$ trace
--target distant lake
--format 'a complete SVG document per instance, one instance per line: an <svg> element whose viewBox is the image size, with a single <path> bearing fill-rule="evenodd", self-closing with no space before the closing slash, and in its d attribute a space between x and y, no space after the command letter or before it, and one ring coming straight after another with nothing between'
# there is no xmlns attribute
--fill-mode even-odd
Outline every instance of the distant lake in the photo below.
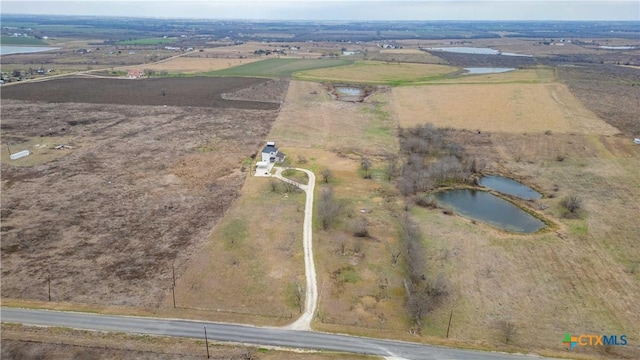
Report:
<svg viewBox="0 0 640 360"><path fill-rule="evenodd" d="M602 49L617 50L626 50L635 49L635 47L633 46L600 46L598 47Z"/></svg>
<svg viewBox="0 0 640 360"><path fill-rule="evenodd" d="M428 48L428 50L432 50L448 52L459 53L473 54L494 55L517 56L532 57L532 55L519 54L514 53L502 52L501 51L489 48L467 47L441 47L439 48Z"/></svg>
<svg viewBox="0 0 640 360"><path fill-rule="evenodd" d="M0 55L18 54L23 53L31 53L47 51L59 49L54 47L32 46L18 46L0 45Z"/></svg>

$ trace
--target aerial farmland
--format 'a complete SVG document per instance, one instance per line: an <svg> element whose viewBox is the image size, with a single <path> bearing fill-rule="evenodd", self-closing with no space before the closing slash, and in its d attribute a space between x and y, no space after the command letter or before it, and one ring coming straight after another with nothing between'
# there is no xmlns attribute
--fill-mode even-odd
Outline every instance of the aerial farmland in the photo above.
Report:
<svg viewBox="0 0 640 360"><path fill-rule="evenodd" d="M100 32L71 27L50 45L58 49L39 53L3 55L1 144L2 306L219 321L275 327L291 325L304 311L306 291L317 293L317 307L310 324L312 330L476 349L589 359L638 357L640 328L640 258L638 216L640 146L632 142L640 136L640 100L639 40L586 33L552 52L531 24L519 30L528 36L493 38L468 25L478 37L461 36L461 29L444 27L442 37L422 38L423 29L406 39L391 30L385 40L359 28L339 33L331 27L311 36L292 23L276 30L266 27L244 37L181 35L165 37L151 30L123 35L117 41ZM173 347L188 359L200 343L159 341L155 351L133 336L127 348L119 348L116 341L67 330L55 332L3 323L3 356L28 352L28 341L56 344L68 338L67 346L93 346L108 342L112 357L135 349L166 354ZM274 141L285 155L283 176L308 187L309 176L292 168L310 169L316 176L312 227L317 289L307 288L303 242L305 192L273 177L253 176L266 141ZM541 223L533 232L489 221L442 200L451 191L489 194ZM629 345L602 349L582 347L569 354L561 341L566 332L628 334ZM487 176L513 179L540 195L534 199L524 199L481 185ZM499 54L442 52L441 48L460 47L491 49ZM294 354L251 350L255 358L295 358ZM224 347L219 355L242 359L247 349ZM25 149L30 155L14 160L9 156ZM55 346L46 350L53 355L66 351Z"/></svg>

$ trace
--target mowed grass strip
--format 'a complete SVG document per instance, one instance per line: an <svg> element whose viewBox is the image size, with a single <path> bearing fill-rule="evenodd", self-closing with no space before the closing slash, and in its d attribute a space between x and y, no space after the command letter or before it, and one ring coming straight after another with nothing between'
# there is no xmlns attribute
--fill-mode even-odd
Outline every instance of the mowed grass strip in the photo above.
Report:
<svg viewBox="0 0 640 360"><path fill-rule="evenodd" d="M402 63L391 63L375 61L357 61L356 63L338 67L300 71L294 75L298 79L316 81L329 81L401 85L435 80L444 78L448 75L457 72L458 68L444 65L428 64Z"/></svg>
<svg viewBox="0 0 640 360"><path fill-rule="evenodd" d="M351 64L352 60L330 59L289 59L274 58L256 62L250 63L227 69L205 73L205 75L216 76L235 76L276 77L290 76L295 72L321 68L333 67Z"/></svg>
<svg viewBox="0 0 640 360"><path fill-rule="evenodd" d="M492 83L496 84L505 83L547 83L555 81L555 73L553 69L548 67L535 67L537 68L520 69L502 73L484 74L473 74L463 73L453 78L440 79L432 83L453 84L488 84Z"/></svg>

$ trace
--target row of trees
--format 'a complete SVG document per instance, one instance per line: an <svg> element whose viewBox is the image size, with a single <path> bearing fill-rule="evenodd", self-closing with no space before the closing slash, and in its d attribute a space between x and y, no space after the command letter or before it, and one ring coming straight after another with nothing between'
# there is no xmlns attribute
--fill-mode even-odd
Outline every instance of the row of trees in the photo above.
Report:
<svg viewBox="0 0 640 360"><path fill-rule="evenodd" d="M401 238L404 248L407 270L409 277L409 281L405 283L408 298L406 304L407 310L414 324L414 330L419 333L425 317L430 312L440 303L447 293L443 276L441 275L433 279L427 275L425 253L421 231L419 227L407 214L403 219L401 224L402 228L402 236Z"/></svg>

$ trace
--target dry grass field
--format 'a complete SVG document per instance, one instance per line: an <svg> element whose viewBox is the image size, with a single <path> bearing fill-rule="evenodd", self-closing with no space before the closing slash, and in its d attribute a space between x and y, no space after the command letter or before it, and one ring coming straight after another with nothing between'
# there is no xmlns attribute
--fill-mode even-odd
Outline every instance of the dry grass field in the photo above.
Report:
<svg viewBox="0 0 640 360"><path fill-rule="evenodd" d="M258 58L247 59L247 58L218 58L192 57L181 56L183 57L173 58L169 60L148 65L134 66L128 68L133 69L153 70L159 72L166 72L170 74L192 74L220 70L261 60Z"/></svg>
<svg viewBox="0 0 640 360"><path fill-rule="evenodd" d="M396 137L396 123L391 113L392 105L387 91L381 91L370 98L368 103L355 103L335 101L331 99L328 88L321 84L301 81L292 81L283 106L269 136L288 147L305 147L320 148L335 151L376 154L396 153L398 148Z"/></svg>
<svg viewBox="0 0 640 360"><path fill-rule="evenodd" d="M239 199L225 214L224 219L209 236L205 245L200 249L176 283L176 304L180 309L189 308L212 310L222 312L259 315L271 318L269 322L282 324L293 321L300 309L294 299L296 283L304 287L304 265L302 249L302 224L304 213L304 192L286 192L282 183L276 191L272 191L269 179L249 176L246 180ZM169 292L164 302L164 307L172 307L172 296Z"/></svg>
<svg viewBox="0 0 640 360"><path fill-rule="evenodd" d="M582 104L568 89L566 85L558 83L536 84L519 84L488 84L406 87L393 88L393 93L395 108L401 127L408 127L420 124L431 123L437 126L461 129L515 133L551 131L555 133L597 134L608 135L616 134L618 130L604 122Z"/></svg>
<svg viewBox="0 0 640 360"><path fill-rule="evenodd" d="M426 81L456 72L458 69L450 66L433 64L391 63L372 61L359 61L351 65L297 72L294 77L304 80L321 81L367 83L393 84L416 83Z"/></svg>
<svg viewBox="0 0 640 360"><path fill-rule="evenodd" d="M51 300L106 305L125 305L149 308L159 306L170 289L173 264L179 277L188 262L201 246L229 203L237 197L244 181L242 164L263 141L277 112L270 110L225 109L204 107L146 106L107 104L54 104L9 100L4 97L9 88L3 90L2 109L2 297L47 300L47 278L51 277ZM16 161L9 161L7 144L14 151L29 149L35 154ZM61 151L52 148L62 144L72 146ZM230 92L240 87L228 86ZM17 89L28 85L18 85L10 89Z"/></svg>

